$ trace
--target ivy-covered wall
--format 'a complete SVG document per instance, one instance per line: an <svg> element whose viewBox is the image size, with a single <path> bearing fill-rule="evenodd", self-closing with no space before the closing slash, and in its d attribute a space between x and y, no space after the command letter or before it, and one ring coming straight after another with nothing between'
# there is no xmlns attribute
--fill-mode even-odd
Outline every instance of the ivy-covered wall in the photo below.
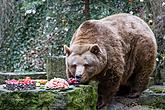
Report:
<svg viewBox="0 0 165 110"><path fill-rule="evenodd" d="M63 55L63 45L68 44L75 29L81 23L85 20L82 10L83 6L83 1L78 1L73 0L69 1L62 0L64 1L59 0L53 1L55 0L11 0L9 7L12 7L14 12L10 20L8 28L6 30L4 42L2 42L0 52L0 71L45 71L45 61L46 57L50 56L54 56Z"/></svg>
<svg viewBox="0 0 165 110"><path fill-rule="evenodd" d="M78 0L80 1L74 0L0 0L0 10L1 14L0 19L0 30L1 28L0 37L1 41L0 42L0 71L45 71L45 62L47 57L63 55L63 45L65 44L69 45L70 40L75 30L81 23L87 19L97 19L116 13L124 12L133 14L139 16L144 19L148 22L151 18L147 7L148 1L130 0Z"/></svg>

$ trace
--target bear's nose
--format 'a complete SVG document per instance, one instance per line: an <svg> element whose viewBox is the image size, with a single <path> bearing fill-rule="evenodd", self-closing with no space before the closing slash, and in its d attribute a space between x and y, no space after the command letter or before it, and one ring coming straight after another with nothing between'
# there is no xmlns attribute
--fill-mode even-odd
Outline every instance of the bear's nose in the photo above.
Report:
<svg viewBox="0 0 165 110"><path fill-rule="evenodd" d="M77 80L80 80L82 76L83 75L77 75L75 76Z"/></svg>

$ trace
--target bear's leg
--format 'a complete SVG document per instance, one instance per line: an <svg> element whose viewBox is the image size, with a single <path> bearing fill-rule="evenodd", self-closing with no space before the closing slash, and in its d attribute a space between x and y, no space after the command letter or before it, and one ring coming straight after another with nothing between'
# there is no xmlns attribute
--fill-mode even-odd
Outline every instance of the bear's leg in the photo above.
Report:
<svg viewBox="0 0 165 110"><path fill-rule="evenodd" d="M97 110L107 110L108 105L109 105L112 98L112 96L114 96L118 90L119 88L120 82L120 78L119 76L115 76L110 74L108 76L113 76L111 77L107 77L107 74L105 77L106 77L106 78L100 81L98 87L98 97L97 106Z"/></svg>
<svg viewBox="0 0 165 110"><path fill-rule="evenodd" d="M142 70L138 73L136 73L134 80L134 82L132 82L133 84L131 88L131 90L128 96L130 98L138 98L143 91L147 88L150 78L150 75L153 71L153 69L144 70L146 69Z"/></svg>
<svg viewBox="0 0 165 110"><path fill-rule="evenodd" d="M156 62L156 47L152 40L148 39L140 39L138 43L137 41L137 47L134 53L136 54L134 54L135 60L135 67L133 72L133 76L132 79L130 79L132 82L132 86L131 91L129 95L130 98L134 98L139 97L142 92L143 91L147 88L150 78L150 76L153 72L155 68Z"/></svg>

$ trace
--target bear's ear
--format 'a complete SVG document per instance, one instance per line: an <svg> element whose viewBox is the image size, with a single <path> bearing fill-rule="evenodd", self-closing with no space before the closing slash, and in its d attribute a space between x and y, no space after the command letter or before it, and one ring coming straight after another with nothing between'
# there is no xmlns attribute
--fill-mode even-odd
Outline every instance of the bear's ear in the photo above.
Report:
<svg viewBox="0 0 165 110"><path fill-rule="evenodd" d="M98 44L95 44L91 46L90 51L91 53L96 54L100 53L101 52L100 48Z"/></svg>
<svg viewBox="0 0 165 110"><path fill-rule="evenodd" d="M64 52L68 57L71 53L71 52L70 48L66 45L64 45Z"/></svg>

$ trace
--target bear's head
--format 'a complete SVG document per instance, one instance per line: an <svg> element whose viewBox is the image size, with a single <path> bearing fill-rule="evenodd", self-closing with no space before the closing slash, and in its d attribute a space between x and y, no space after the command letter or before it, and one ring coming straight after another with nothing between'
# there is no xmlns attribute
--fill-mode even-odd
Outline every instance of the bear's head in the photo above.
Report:
<svg viewBox="0 0 165 110"><path fill-rule="evenodd" d="M107 56L104 51L104 50L100 48L98 44L88 44L84 45L74 45L70 47L64 46L64 50L66 54L66 66L68 79L69 78L73 77L80 81L80 83L88 83L90 80L103 71L106 66L107 62Z"/></svg>

